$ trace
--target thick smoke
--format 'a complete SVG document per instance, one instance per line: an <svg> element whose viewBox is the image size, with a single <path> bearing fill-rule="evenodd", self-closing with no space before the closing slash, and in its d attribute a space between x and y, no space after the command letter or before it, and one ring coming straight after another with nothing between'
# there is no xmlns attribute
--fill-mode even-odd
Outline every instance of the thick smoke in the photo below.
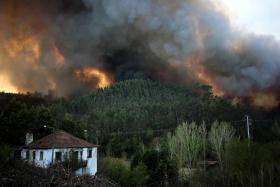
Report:
<svg viewBox="0 0 280 187"><path fill-rule="evenodd" d="M86 67L95 67L107 73L115 81L134 78L146 78L186 85L190 83L200 82L212 85L216 91L227 95L238 96L248 96L255 92L266 92L278 89L278 83L280 72L280 45L272 36L259 36L252 33L244 33L233 28L227 16L209 0L118 0L50 1L14 0L0 3L0 51L0 71L8 74L13 85L24 90L46 92L51 89L58 95L66 96L88 92L92 88L89 88L75 76L75 69ZM14 56L9 51L12 40L27 42L26 47L20 47ZM40 55L36 57L36 46L30 49L28 41L36 40L40 48ZM58 59L54 54L54 49L63 55L63 63L57 63ZM30 55L35 57L30 59ZM98 80L94 80L97 85Z"/></svg>

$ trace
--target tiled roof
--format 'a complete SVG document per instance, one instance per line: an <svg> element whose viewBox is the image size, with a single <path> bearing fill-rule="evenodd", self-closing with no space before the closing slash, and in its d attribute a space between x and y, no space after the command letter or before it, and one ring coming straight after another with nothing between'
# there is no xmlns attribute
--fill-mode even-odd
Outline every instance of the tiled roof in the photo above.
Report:
<svg viewBox="0 0 280 187"><path fill-rule="evenodd" d="M38 149L57 148L74 148L93 147L97 147L97 146L82 139L76 137L64 131L58 131L54 133L44 137L26 146L25 147L25 148L34 149Z"/></svg>

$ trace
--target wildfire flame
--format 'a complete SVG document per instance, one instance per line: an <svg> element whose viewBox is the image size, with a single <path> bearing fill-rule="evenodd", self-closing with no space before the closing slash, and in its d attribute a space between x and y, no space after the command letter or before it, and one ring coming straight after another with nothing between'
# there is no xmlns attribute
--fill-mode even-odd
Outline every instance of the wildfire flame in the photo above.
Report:
<svg viewBox="0 0 280 187"><path fill-rule="evenodd" d="M63 55L59 49L55 46L53 48L53 54L55 61L56 65L60 65L60 66L65 64L65 59Z"/></svg>
<svg viewBox="0 0 280 187"><path fill-rule="evenodd" d="M39 45L39 40L36 39L36 37L28 37L26 38L22 36L18 37L16 37L11 39L6 43L5 48L8 55L11 59L16 60L20 60L26 63L37 63L40 57L41 53L40 44Z"/></svg>
<svg viewBox="0 0 280 187"><path fill-rule="evenodd" d="M204 67L201 64L200 66L200 61L203 59L198 58L194 58L190 60L185 64L189 67L188 68L192 69L193 76L194 76L196 80L198 80L203 83L211 86L212 88L213 94L217 96L224 96L225 94L223 90L216 84L212 77L207 74Z"/></svg>
<svg viewBox="0 0 280 187"><path fill-rule="evenodd" d="M96 68L91 67L87 67L79 70L76 70L75 73L78 79L84 82L90 86L95 86L98 88L104 88L109 86L113 83L112 82L109 76L105 73L100 70ZM96 81L97 79L97 83L96 85Z"/></svg>
<svg viewBox="0 0 280 187"><path fill-rule="evenodd" d="M226 96L226 93L224 92L210 75L208 75L205 69L201 64L202 59L198 58L194 58L188 61L187 61L186 65L187 65L189 69L192 69L193 76L195 77L195 80L199 80L201 82L211 86L212 88L213 94L217 96ZM265 92L265 93L255 91L257 92L252 92L249 96L251 101L251 105L255 107L261 107L268 110L272 109L276 107L280 104L276 93L270 92ZM235 96L237 97L232 97L232 103L235 104L239 103L243 101L242 97L241 97ZM236 42L233 46L234 50L242 50L240 45Z"/></svg>
<svg viewBox="0 0 280 187"><path fill-rule="evenodd" d="M224 94L224 93L214 82L211 78L212 77L206 76L208 75L203 72L204 71L200 72L199 71L195 73L195 74L200 81L206 84L211 86L212 88L213 94L217 96L223 96Z"/></svg>
<svg viewBox="0 0 280 187"><path fill-rule="evenodd" d="M1 75L0 76L0 92L5 92L3 91L10 93L18 93L19 91L18 89L11 84L8 78L9 77L7 77L3 74Z"/></svg>
<svg viewBox="0 0 280 187"><path fill-rule="evenodd" d="M110 74L104 69L97 68L100 67L107 67L102 65L106 60L95 64L97 67L84 67L83 64L88 64L91 59L86 56L93 54L95 59L99 59L100 56L95 56L94 51L104 44L105 48L101 47L100 54L107 54L112 46L107 47L107 43L99 43L94 40L94 45L86 45L79 50L75 50L77 46L80 47L79 41L85 41L74 37L78 41L73 41L73 47L72 42L64 42L69 40L72 32L72 27L68 28L69 24L64 28L63 24L53 25L49 25L53 19L42 19L42 16L48 16L50 12L46 7L47 12L41 15L40 11L29 14L30 8L33 8L33 3L23 3L17 6L13 1L6 1L0 8L0 44L0 91L16 93L20 92L35 91L46 93L50 90L54 90L57 95L66 96L74 91L87 90L90 88L102 88L110 86L114 80ZM197 18L196 14L190 13L190 21L194 24L190 26L196 40L198 50L192 56L187 56L185 60L178 58L178 65L171 63L175 70L179 70L181 77L181 72L183 72L182 63L187 66L186 71L190 80L185 80L184 77L176 78L175 83L183 82L184 83L200 82L212 86L213 94L217 96L233 97L232 102L237 103L244 101L243 98L249 99L254 106L267 108L273 108L279 105L277 92L280 89L276 89L275 93L270 93L258 91L253 93L250 90L242 96L230 93L221 82L220 77L216 76L215 71L209 70L209 66L205 65L207 58L202 57L207 54L209 39L212 35L212 29L200 25L202 20ZM239 37L230 44L231 51L242 57L246 54L247 45ZM162 36L159 32L159 37L148 46L157 46L156 41L161 42L160 37L169 38L164 36L173 36L169 32ZM176 3L168 3L175 12L180 5ZM168 77L167 73L159 68L158 69L160 75ZM64 32L70 28L70 36L63 38ZM174 51L172 47L167 47L164 53L168 51ZM108 71L115 74L118 68L112 69ZM74 77L76 84L71 85ZM76 31L75 26L77 25L73 24L73 31ZM176 43L182 43L177 41L177 31L176 34ZM125 31L130 33L130 28ZM149 65L143 63L143 67ZM154 74L154 70L148 72ZM34 4L34 9L38 6ZM141 34L139 39L143 39ZM163 59L163 56L157 55ZM183 42L188 43L192 44L192 42ZM101 27L99 31L103 31ZM135 36L139 36L136 32ZM120 42L122 46L124 42ZM84 52L86 55L84 59Z"/></svg>
<svg viewBox="0 0 280 187"><path fill-rule="evenodd" d="M277 107L279 104L278 98L277 98L276 94L272 93L256 93L252 94L253 101L253 105L257 107L262 107L266 109L269 109Z"/></svg>
<svg viewBox="0 0 280 187"><path fill-rule="evenodd" d="M1 37L1 32L0 35L0 40L4 44L2 47L3 51L0 51L0 57L1 61L0 65L3 64L8 67L13 64L22 64L25 69L30 69L30 72L39 71L45 75L46 84L43 90L39 90L43 92L56 89L57 84L52 78L51 76L48 76L49 72L44 66L42 58L44 51L42 51L43 47L41 43L41 38L35 35L23 33L20 32L8 38ZM109 86L112 82L109 76L104 72L99 69L91 67L87 67L85 68L73 70L75 71L75 77L80 81L91 87L103 88ZM2 74L7 73L3 67L1 70L3 72L0 76L0 91L16 93L20 92L33 91L38 91L36 90L29 90L25 89L23 85L17 85L12 82L9 76L12 76L9 74ZM48 54L48 62L55 67L60 68L65 65L66 61L64 56L61 50L56 46L54 41L50 41L48 47L50 50ZM30 80L26 84L32 85L32 81L36 81L35 78Z"/></svg>

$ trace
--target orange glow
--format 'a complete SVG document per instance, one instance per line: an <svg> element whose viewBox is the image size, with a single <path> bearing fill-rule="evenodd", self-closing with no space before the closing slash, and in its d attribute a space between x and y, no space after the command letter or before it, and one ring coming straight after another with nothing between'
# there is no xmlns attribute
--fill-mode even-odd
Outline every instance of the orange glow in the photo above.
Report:
<svg viewBox="0 0 280 187"><path fill-rule="evenodd" d="M44 68L43 64L41 64L42 56L42 51L43 47L41 41L40 35L34 35L31 33L23 31L24 32L15 32L12 36L8 37L0 33L0 42L3 44L0 47L0 61L1 59L0 65L2 64L4 68L0 71L6 74L4 78L1 74L0 91L18 93L16 92L38 91L42 92L47 93L48 90L54 90L56 87L56 82L50 77L46 77L48 84L46 84L44 89L36 90L30 86L31 89L29 89L29 85L24 86L15 84L11 81L10 76L15 76L8 73L8 71L3 70L3 69L16 68L20 68L24 67L24 71L31 69L27 72L32 72L39 71L43 74L48 75L48 70ZM50 57L51 60L48 62L58 65L63 65L65 60L64 57L58 48L54 45L50 44L50 48L51 52Z"/></svg>
<svg viewBox="0 0 280 187"><path fill-rule="evenodd" d="M253 101L253 105L257 107L262 107L266 109L269 109L277 107L279 104L279 102L277 96L273 93L255 93L253 94L252 95Z"/></svg>
<svg viewBox="0 0 280 187"><path fill-rule="evenodd" d="M225 94L222 89L219 88L218 84L216 84L214 80L205 72L205 68L200 64L200 60L202 59L196 58L193 59L187 62L187 65L189 69L190 67L195 78L203 83L211 86L212 88L213 94L217 96L223 96Z"/></svg>
<svg viewBox="0 0 280 187"><path fill-rule="evenodd" d="M39 63L41 55L41 50L40 41L37 37L33 36L26 36L23 34L19 34L9 38L0 38L2 45L2 50L0 51L0 55L1 61L0 66L2 63L4 67L9 69L11 67L16 68L18 63L20 69L21 64L25 64L25 66L35 69L39 69L40 65ZM0 91L14 93L30 91L36 91L34 90L27 90L21 85L17 85L12 82L10 78L10 74L2 69L0 84Z"/></svg>
<svg viewBox="0 0 280 187"><path fill-rule="evenodd" d="M209 84L212 88L213 94L217 96L223 96L224 94L224 93L214 82L211 78L202 72L197 72L196 74L198 79L207 84L208 86Z"/></svg>
<svg viewBox="0 0 280 187"><path fill-rule="evenodd" d="M241 41L235 41L231 43L231 46L232 50L238 53L241 53L243 51Z"/></svg>
<svg viewBox="0 0 280 187"><path fill-rule="evenodd" d="M78 79L90 85L91 86L95 86L98 88L104 88L109 86L113 83L112 82L108 75L100 70L96 68L90 67L88 67L80 70L76 70L75 73ZM96 83L95 80L97 80L97 85Z"/></svg>
<svg viewBox="0 0 280 187"><path fill-rule="evenodd" d="M10 93L18 93L19 91L18 89L11 84L9 80L5 75L1 74L0 77L0 92L4 92L3 91Z"/></svg>
<svg viewBox="0 0 280 187"><path fill-rule="evenodd" d="M36 37L28 37L26 38L22 36L18 37L15 37L11 39L6 43L5 48L8 55L12 60L22 61L26 63L37 63L39 59L41 54L41 50L40 46L39 41Z"/></svg>
<svg viewBox="0 0 280 187"><path fill-rule="evenodd" d="M60 50L55 44L54 39L48 31L48 27L39 15L38 17L28 15L22 20L20 19L26 10L21 6L17 6L13 3L8 2L4 4L0 17L1 21L3 20L2 26L0 32L0 66L1 70L0 79L0 90L6 92L31 92L38 91L46 94L50 90L55 90L57 84L55 79L49 69L53 65L63 65L65 62L64 56Z"/></svg>
<svg viewBox="0 0 280 187"><path fill-rule="evenodd" d="M57 65L61 65L65 64L65 58L64 57L58 48L54 46L53 49L53 54L55 61L55 62Z"/></svg>

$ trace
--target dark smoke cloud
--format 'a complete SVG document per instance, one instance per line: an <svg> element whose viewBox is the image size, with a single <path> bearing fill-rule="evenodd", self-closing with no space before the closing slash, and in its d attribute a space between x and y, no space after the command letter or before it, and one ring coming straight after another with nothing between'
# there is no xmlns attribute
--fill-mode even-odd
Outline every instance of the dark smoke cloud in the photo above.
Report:
<svg viewBox="0 0 280 187"><path fill-rule="evenodd" d="M0 33L1 51L5 51L2 44L24 32L27 37L37 37L42 48L38 64L34 65L24 58L18 58L31 52L27 50L22 51L16 59L10 59L8 63L0 63L0 72L8 73L13 84L25 90L46 92L51 89L57 94L63 96L86 93L90 90L86 85L77 80L73 72L77 68L92 66L102 69L111 74L115 81L134 78L148 78L180 84L187 84L191 82L202 81L195 74L202 69L210 81L206 82L214 84L229 95L245 96L254 91L262 91L278 89L278 83L280 72L280 45L272 36L259 36L254 34L241 32L231 27L229 19L209 1L201 0L95 0L49 1L17 0L0 2ZM51 54L54 46L64 55L65 64L57 65ZM0 52L0 59L7 56Z"/></svg>

